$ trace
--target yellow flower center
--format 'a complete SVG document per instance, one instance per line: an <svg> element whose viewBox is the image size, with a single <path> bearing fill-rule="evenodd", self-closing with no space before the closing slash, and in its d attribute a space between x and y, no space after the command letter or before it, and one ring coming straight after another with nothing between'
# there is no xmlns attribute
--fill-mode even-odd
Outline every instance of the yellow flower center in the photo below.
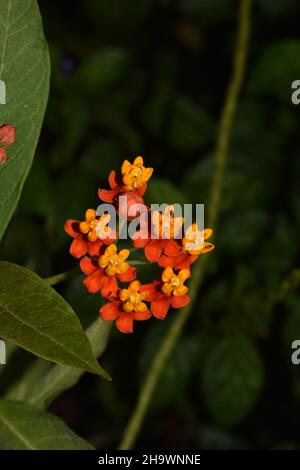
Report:
<svg viewBox="0 0 300 470"><path fill-rule="evenodd" d="M173 295L176 296L181 296L187 293L189 289L184 283L190 276L190 271L187 269L180 270L178 274L176 275L171 267L167 267L163 272L162 277L163 285L161 289L163 293L169 296Z"/></svg>
<svg viewBox="0 0 300 470"><path fill-rule="evenodd" d="M133 312L145 312L147 309L147 305L142 301L147 297L147 292L139 292L140 286L140 281L134 281L129 284L128 289L121 289L119 296L120 299L123 303L122 307L124 311L128 313Z"/></svg>
<svg viewBox="0 0 300 470"><path fill-rule="evenodd" d="M113 276L117 274L121 274L127 271L129 264L125 261L129 256L129 250L125 249L121 250L118 254L116 244L110 244L106 249L103 255L99 257L98 263L101 268L105 269L105 273L109 276Z"/></svg>
<svg viewBox="0 0 300 470"><path fill-rule="evenodd" d="M185 251L192 255L198 255L206 253L214 249L214 244L205 241L213 234L213 230L209 228L201 231L198 229L197 224L194 224L188 228L182 240L182 244Z"/></svg>
<svg viewBox="0 0 300 470"><path fill-rule="evenodd" d="M168 239L172 239L179 235L180 230L181 231L184 220L184 218L180 216L175 218L175 210L173 205L167 205L163 212L153 211L152 216L153 233L156 238Z"/></svg>
<svg viewBox="0 0 300 470"><path fill-rule="evenodd" d="M132 164L127 160L124 161L121 168L122 177L124 185L126 186L128 190L133 190L139 188L149 180L153 172L153 168L145 168L143 164L143 159L141 156L137 156Z"/></svg>
<svg viewBox="0 0 300 470"><path fill-rule="evenodd" d="M81 233L86 234L89 241L93 242L97 240L98 238L96 231L97 223L98 225L99 220L96 215L96 211L92 209L88 209L85 214L85 221L81 222L79 226Z"/></svg>

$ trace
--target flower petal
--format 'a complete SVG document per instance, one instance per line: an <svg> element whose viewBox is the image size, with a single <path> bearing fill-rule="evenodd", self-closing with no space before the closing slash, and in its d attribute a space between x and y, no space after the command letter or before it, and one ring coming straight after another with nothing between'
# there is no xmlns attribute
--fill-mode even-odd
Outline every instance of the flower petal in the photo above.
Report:
<svg viewBox="0 0 300 470"><path fill-rule="evenodd" d="M138 238L134 239L133 237L133 244L135 248L144 248L149 242L149 238L141 239L143 238Z"/></svg>
<svg viewBox="0 0 300 470"><path fill-rule="evenodd" d="M118 290L118 285L115 276L107 276L103 275L103 286L101 289L101 295L105 298L111 298L116 297Z"/></svg>
<svg viewBox="0 0 300 470"><path fill-rule="evenodd" d="M172 256L177 256L181 253L182 249L182 248L177 241L173 240L165 240L164 253L166 255L171 257Z"/></svg>
<svg viewBox="0 0 300 470"><path fill-rule="evenodd" d="M152 283L146 284L140 286L140 291L141 293L145 292L148 294L147 295L144 300L152 302L157 296L161 294L160 292L158 295L158 286L160 285L160 281L153 281Z"/></svg>
<svg viewBox="0 0 300 470"><path fill-rule="evenodd" d="M167 267L163 272L161 277L163 282L165 282L165 283L171 280L172 276L174 275L173 270L171 267Z"/></svg>
<svg viewBox="0 0 300 470"><path fill-rule="evenodd" d="M152 317L151 311L148 310L148 309L143 312L135 312L134 315L134 320L142 321L147 320Z"/></svg>
<svg viewBox="0 0 300 470"><path fill-rule="evenodd" d="M123 333L132 333L133 331L133 314L129 313L130 314L123 313L125 314L120 315L116 321L115 323L117 328Z"/></svg>
<svg viewBox="0 0 300 470"><path fill-rule="evenodd" d="M171 304L171 298L167 296L161 295L160 297L156 299L151 302L151 310L153 314L156 318L161 319L163 320L166 316L168 312L169 308Z"/></svg>
<svg viewBox="0 0 300 470"><path fill-rule="evenodd" d="M111 188L111 189L115 189L118 185L116 172L114 170L112 171L111 171L108 178L109 184Z"/></svg>
<svg viewBox="0 0 300 470"><path fill-rule="evenodd" d="M76 220L75 220L70 219L65 222L64 229L65 232L72 237L75 238L80 234L79 226L80 222Z"/></svg>
<svg viewBox="0 0 300 470"><path fill-rule="evenodd" d="M175 264L175 268L178 270L186 269L190 269L190 265L196 261L198 257L199 256L191 256L187 255L182 259L180 259L178 263Z"/></svg>
<svg viewBox="0 0 300 470"><path fill-rule="evenodd" d="M158 262L159 259L162 253L163 247L163 240L151 240L145 247L144 252L146 257L150 262L154 263Z"/></svg>
<svg viewBox="0 0 300 470"><path fill-rule="evenodd" d="M145 183L138 188L137 189L136 191L139 196L143 196L145 193L147 189L147 183Z"/></svg>
<svg viewBox="0 0 300 470"><path fill-rule="evenodd" d="M101 247L102 247L103 243L103 241L99 239L98 239L94 242L88 242L88 251L90 256L99 256Z"/></svg>
<svg viewBox="0 0 300 470"><path fill-rule="evenodd" d="M172 307L175 308L180 308L186 306L190 301L190 297L187 295L184 295L180 296L173 296L171 302Z"/></svg>
<svg viewBox="0 0 300 470"><path fill-rule="evenodd" d="M90 293L95 293L99 291L102 288L104 280L104 276L102 271L103 270L99 269L93 273L86 278L83 282L84 285Z"/></svg>
<svg viewBox="0 0 300 470"><path fill-rule="evenodd" d="M113 301L106 304L102 307L99 309L99 313L102 319L106 321L111 321L117 319L120 315L121 313L120 308L121 302L117 301Z"/></svg>
<svg viewBox="0 0 300 470"><path fill-rule="evenodd" d="M97 270L97 267L92 259L87 256L86 256L80 260L80 268L82 271L84 273L88 275L92 274L93 273Z"/></svg>
<svg viewBox="0 0 300 470"><path fill-rule="evenodd" d="M99 198L105 202L110 202L111 204L114 200L118 192L118 188L111 190L100 189L98 190L98 194Z"/></svg>
<svg viewBox="0 0 300 470"><path fill-rule="evenodd" d="M73 257L78 258L80 258L86 254L88 250L88 244L83 238L81 235L78 235L73 241L71 244L70 249L70 253Z"/></svg>
<svg viewBox="0 0 300 470"><path fill-rule="evenodd" d="M134 267L130 266L129 267L124 273L118 275L119 280L122 282L128 282L133 281L136 277L136 270Z"/></svg>

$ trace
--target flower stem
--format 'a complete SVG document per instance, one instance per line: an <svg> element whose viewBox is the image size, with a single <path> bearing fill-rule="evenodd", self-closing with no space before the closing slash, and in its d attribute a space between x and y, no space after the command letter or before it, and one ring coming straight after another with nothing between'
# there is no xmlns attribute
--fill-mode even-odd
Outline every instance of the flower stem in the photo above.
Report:
<svg viewBox="0 0 300 470"><path fill-rule="evenodd" d="M129 264L134 266L137 265L150 265L148 266L152 265L148 262L150 261L137 260L129 260L128 262Z"/></svg>
<svg viewBox="0 0 300 470"><path fill-rule="evenodd" d="M234 115L245 72L250 32L250 14L251 0L241 0L239 13L238 26L232 75L226 95L220 121L220 126L215 151L215 165L213 174L209 208L208 225L215 227L218 217L225 166L227 159L233 120ZM126 427L118 449L127 450L133 447L141 427L161 374L169 358L185 324L194 306L199 288L202 282L208 258L203 255L193 270L193 275L190 285L190 303L179 312L166 334L154 358L140 391L134 411Z"/></svg>
<svg viewBox="0 0 300 470"><path fill-rule="evenodd" d="M79 267L77 267L70 270L44 279L50 286L58 284L58 283L66 281L82 273Z"/></svg>

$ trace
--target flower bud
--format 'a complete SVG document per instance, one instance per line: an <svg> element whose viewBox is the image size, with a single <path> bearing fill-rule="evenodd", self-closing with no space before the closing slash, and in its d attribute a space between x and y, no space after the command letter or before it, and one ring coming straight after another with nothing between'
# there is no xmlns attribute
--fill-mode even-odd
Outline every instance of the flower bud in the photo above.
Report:
<svg viewBox="0 0 300 470"><path fill-rule="evenodd" d="M5 146L5 147L11 145L15 142L15 129L12 125L8 124L3 124L5 125L0 126L0 145Z"/></svg>
<svg viewBox="0 0 300 470"><path fill-rule="evenodd" d="M9 158L5 150L6 149L0 148L0 164L2 164L8 161L9 159Z"/></svg>
<svg viewBox="0 0 300 470"><path fill-rule="evenodd" d="M145 210L147 210L143 197L139 195L136 191L130 191L119 195L116 201L117 211L120 217L124 219L131 220L135 218L141 214Z"/></svg>

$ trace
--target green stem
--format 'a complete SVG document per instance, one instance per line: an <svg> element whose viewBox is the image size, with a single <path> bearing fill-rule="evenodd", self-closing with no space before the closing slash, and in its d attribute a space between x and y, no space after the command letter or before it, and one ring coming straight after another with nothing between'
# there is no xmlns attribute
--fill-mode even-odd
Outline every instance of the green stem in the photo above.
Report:
<svg viewBox="0 0 300 470"><path fill-rule="evenodd" d="M151 266L150 265L149 261L135 260L129 260L128 262L129 264L134 266L137 265L137 266L142 265L147 265Z"/></svg>
<svg viewBox="0 0 300 470"><path fill-rule="evenodd" d="M82 273L79 267L77 267L70 270L44 279L50 286L66 281L73 278L74 277L81 274Z"/></svg>
<svg viewBox="0 0 300 470"><path fill-rule="evenodd" d="M61 273L55 275L44 279L50 286L69 280L78 275L82 274L82 272L79 267L77 267L68 271ZM129 264L134 266L137 265L149 265L149 262L140 260L131 260L130 259Z"/></svg>
<svg viewBox="0 0 300 470"><path fill-rule="evenodd" d="M215 152L215 165L211 190L209 210L208 225L215 227L218 217L225 166L227 160L233 119L241 86L244 78L250 31L250 14L251 0L241 0L239 13L238 28L235 51L232 75L226 95L221 117L218 137ZM199 288L202 282L208 258L203 255L194 269L190 287L191 302L177 314L151 364L139 394L136 406L123 434L119 449L126 450L133 447L142 425L159 379L186 322L195 304Z"/></svg>

